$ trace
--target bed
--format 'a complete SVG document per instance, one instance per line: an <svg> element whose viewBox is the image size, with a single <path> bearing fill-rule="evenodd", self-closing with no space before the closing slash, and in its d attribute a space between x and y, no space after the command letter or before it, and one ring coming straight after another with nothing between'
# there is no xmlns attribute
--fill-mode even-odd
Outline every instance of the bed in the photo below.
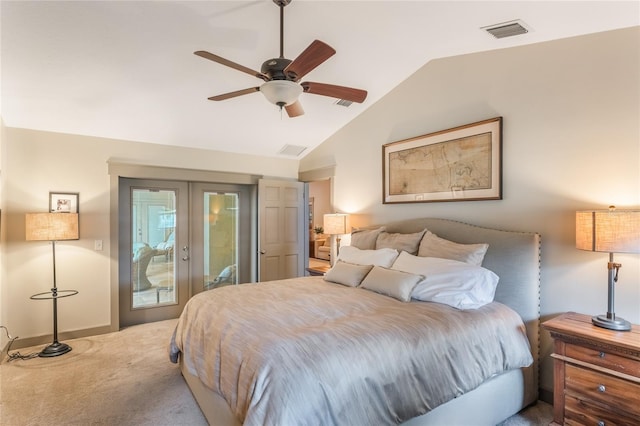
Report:
<svg viewBox="0 0 640 426"><path fill-rule="evenodd" d="M170 358L180 364L182 373L208 422L213 425L268 424L319 424L494 425L538 400L538 380L540 256L540 236L536 233L495 230L444 219L423 218L385 224L368 230L381 230L393 244L399 237L420 235L421 242L429 234L459 245L487 245L480 267L499 277L495 291L494 301L473 309L457 309L445 304L413 300L415 286L406 302L376 289L377 282L369 278L378 273L387 273L390 269L373 266L357 286L336 284L321 277L307 277L263 283L224 287L197 295L185 307L170 343ZM402 278L402 297L406 297L406 283L416 277L406 269ZM422 260L405 252L400 254L418 261ZM365 281L374 283L364 289Z"/></svg>

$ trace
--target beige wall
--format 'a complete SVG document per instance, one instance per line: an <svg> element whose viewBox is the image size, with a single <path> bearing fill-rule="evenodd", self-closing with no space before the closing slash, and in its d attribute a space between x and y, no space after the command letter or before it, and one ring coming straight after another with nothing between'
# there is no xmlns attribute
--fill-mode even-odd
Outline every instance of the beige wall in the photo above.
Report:
<svg viewBox="0 0 640 426"><path fill-rule="evenodd" d="M542 235L542 272L541 309L543 320L566 310L597 314L606 312L607 254L580 251L574 248L574 215L576 210L602 208L612 204L622 207L640 207L640 30L628 29L539 44L432 61L301 161L302 172L335 164L334 205L338 211L357 213L356 225L425 216L452 218L476 224L514 230L536 231ZM504 200L497 201L382 205L382 184L381 145L388 143L497 116L504 116ZM640 255L617 255L616 259L623 264L617 289L616 313L640 325ZM552 370L548 355L551 350L549 335L542 331L544 360L541 386L551 390Z"/></svg>
<svg viewBox="0 0 640 426"><path fill-rule="evenodd" d="M79 192L80 210L80 241L59 242L56 246L56 264L59 289L78 289L79 295L59 300L59 332L109 327L111 322L110 255L110 180L107 163L109 159L125 162L169 167L243 173L297 179L298 160L258 157L192 149L181 149L167 146L10 128L3 131L2 194L2 222L6 232L3 236L2 281L1 303L2 323L10 328L12 334L25 338L52 334L51 301L30 301L31 294L47 291L51 287L52 273L52 256L51 245L45 242L24 242L24 213L47 211L49 191ZM94 251L94 240L103 240L104 251Z"/></svg>

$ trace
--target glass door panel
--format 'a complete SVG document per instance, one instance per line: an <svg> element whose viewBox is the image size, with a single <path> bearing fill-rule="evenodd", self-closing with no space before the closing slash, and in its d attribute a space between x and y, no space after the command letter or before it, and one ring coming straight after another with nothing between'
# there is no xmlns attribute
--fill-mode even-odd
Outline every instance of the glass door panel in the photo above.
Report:
<svg viewBox="0 0 640 426"><path fill-rule="evenodd" d="M219 287L255 281L255 257L250 256L256 251L254 235L255 227L251 214L255 211L251 200L255 187L246 185L205 183L191 183L191 221L192 226L191 243L193 254L190 265L191 269L191 290L193 294Z"/></svg>
<svg viewBox="0 0 640 426"><path fill-rule="evenodd" d="M238 238L239 232L238 227L239 223L238 216L239 198L237 193L218 193L204 191L203 196L203 210L204 226L203 245L202 249L204 254L203 289L207 290L217 287L238 283L236 271L238 262Z"/></svg>
<svg viewBox="0 0 640 426"><path fill-rule="evenodd" d="M133 188L131 194L132 232L133 230L131 251L133 255L132 264L132 309L153 307L163 304L173 304L177 303L174 248L175 240L176 190L160 190L141 188Z"/></svg>

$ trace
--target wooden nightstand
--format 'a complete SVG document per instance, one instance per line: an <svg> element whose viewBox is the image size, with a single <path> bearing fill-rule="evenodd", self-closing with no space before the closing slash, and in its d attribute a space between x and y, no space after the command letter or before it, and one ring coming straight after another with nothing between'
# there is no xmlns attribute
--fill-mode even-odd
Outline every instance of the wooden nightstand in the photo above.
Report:
<svg viewBox="0 0 640 426"><path fill-rule="evenodd" d="M312 276L321 276L325 274L331 267L328 265L320 265L322 266L318 266L310 267L306 268L307 272Z"/></svg>
<svg viewBox="0 0 640 426"><path fill-rule="evenodd" d="M569 312L545 322L541 325L549 331L554 340L554 387L554 424L583 425L587 424L600 426L617 425L640 425L640 326L633 325L631 331L626 332L614 331L595 326L591 322L590 316Z"/></svg>

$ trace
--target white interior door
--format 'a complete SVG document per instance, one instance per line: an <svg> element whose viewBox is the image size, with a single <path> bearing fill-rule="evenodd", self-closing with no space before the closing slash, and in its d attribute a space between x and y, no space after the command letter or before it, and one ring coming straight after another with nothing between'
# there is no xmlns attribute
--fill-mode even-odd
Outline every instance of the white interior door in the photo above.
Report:
<svg viewBox="0 0 640 426"><path fill-rule="evenodd" d="M273 180L261 179L258 186L259 224L259 281L267 281L290 278L304 275L305 260L308 255L308 236L305 209L307 202L305 198L304 184L296 181Z"/></svg>

